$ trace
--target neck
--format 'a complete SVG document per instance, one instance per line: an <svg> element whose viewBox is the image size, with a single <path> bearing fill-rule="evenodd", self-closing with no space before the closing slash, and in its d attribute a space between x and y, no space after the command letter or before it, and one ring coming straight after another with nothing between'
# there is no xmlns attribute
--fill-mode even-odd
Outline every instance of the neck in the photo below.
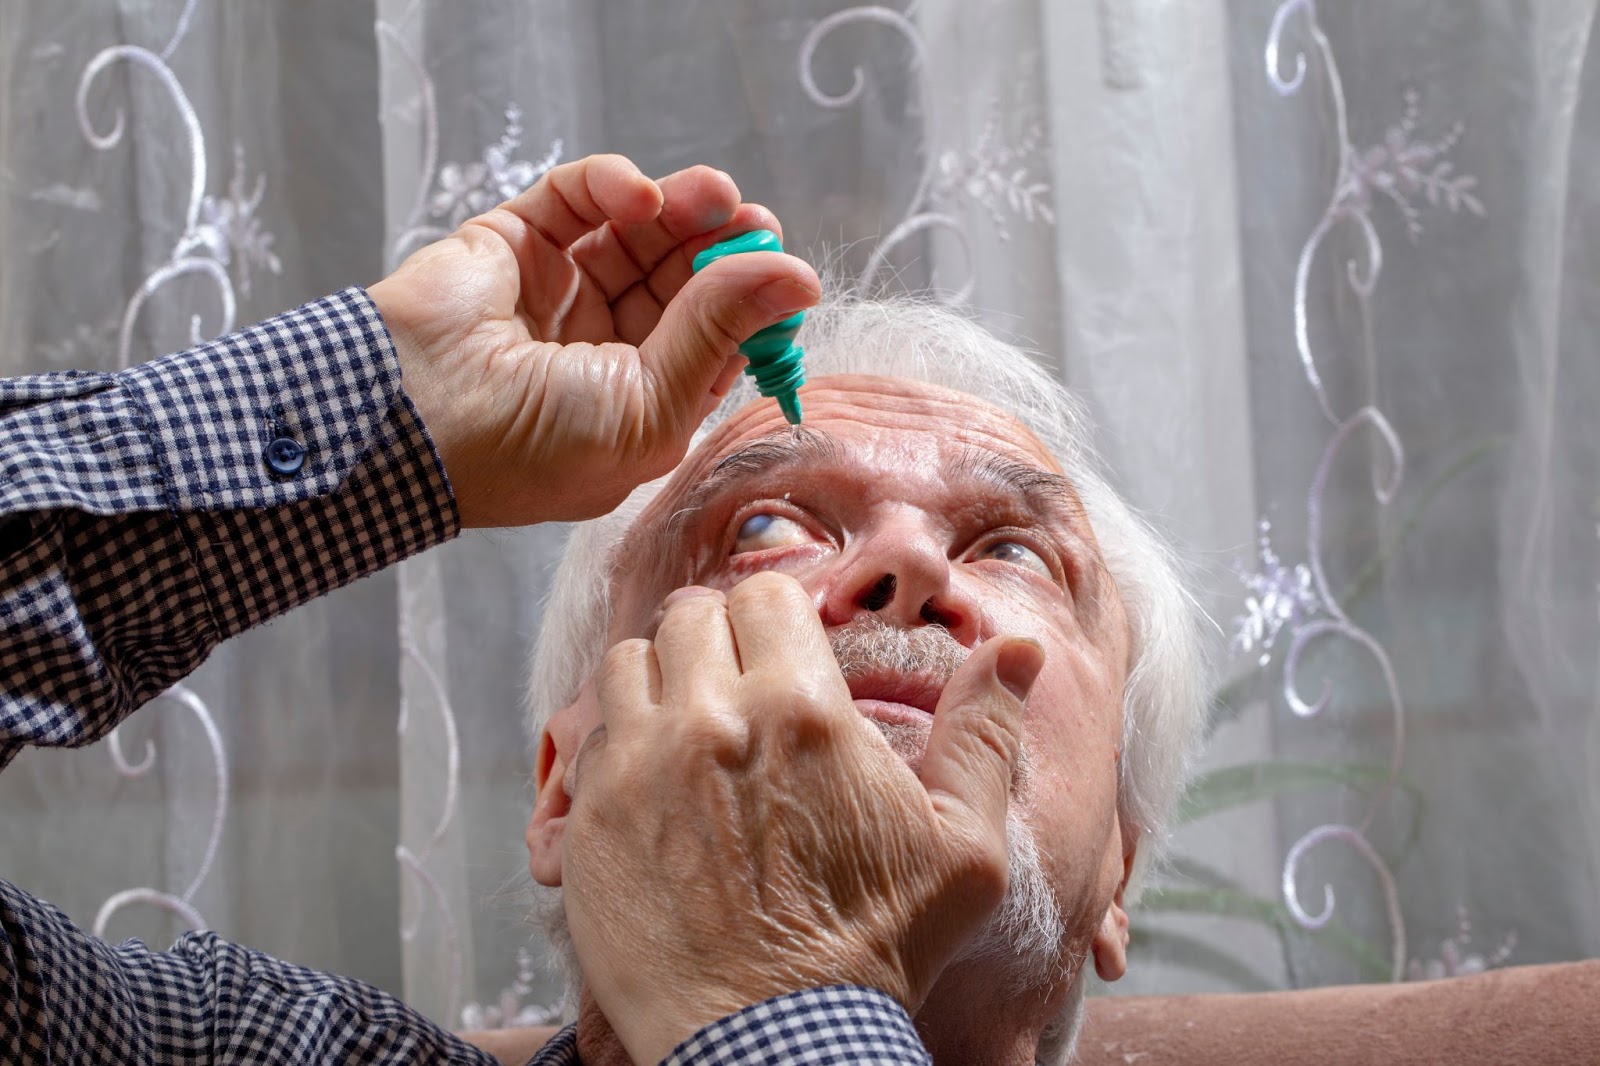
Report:
<svg viewBox="0 0 1600 1066"><path fill-rule="evenodd" d="M608 1021L586 988L581 994L577 1028L579 1058L583 1066L633 1066L632 1061Z"/></svg>
<svg viewBox="0 0 1600 1066"><path fill-rule="evenodd" d="M996 995L1007 984L984 967L970 966L957 971L947 969L915 1017L916 1027L936 1066L964 1066L973 1062L996 1066L1034 1066L1038 1038L1065 1002L1068 988L1062 987L1047 997L1037 993ZM580 1059L585 1066L633 1066L609 1022L586 990L581 996L577 1032Z"/></svg>
<svg viewBox="0 0 1600 1066"><path fill-rule="evenodd" d="M974 964L945 970L914 1018L919 1033L936 1066L953 1066L965 1063L983 1063L995 1066L1034 1066L1038 1040L1066 999L1066 987L1052 994L1015 990L1003 976L993 973L989 967Z"/></svg>

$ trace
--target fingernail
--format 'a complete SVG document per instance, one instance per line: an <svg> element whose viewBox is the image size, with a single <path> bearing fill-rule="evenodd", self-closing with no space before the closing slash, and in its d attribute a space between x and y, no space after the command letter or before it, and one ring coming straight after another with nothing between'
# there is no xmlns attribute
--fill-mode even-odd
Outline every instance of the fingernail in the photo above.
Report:
<svg viewBox="0 0 1600 1066"><path fill-rule="evenodd" d="M1030 638L1011 638L997 655L996 667L998 679L1007 690L1020 701L1025 701L1044 663L1044 650L1038 642Z"/></svg>
<svg viewBox="0 0 1600 1066"><path fill-rule="evenodd" d="M817 302L818 294L806 285L791 278L783 278L765 284L755 292L755 298L766 311L777 316L787 316L810 307Z"/></svg>
<svg viewBox="0 0 1600 1066"><path fill-rule="evenodd" d="M700 233L709 233L727 224L733 217L738 205L731 207L719 204L714 204L703 209L697 221L697 227Z"/></svg>

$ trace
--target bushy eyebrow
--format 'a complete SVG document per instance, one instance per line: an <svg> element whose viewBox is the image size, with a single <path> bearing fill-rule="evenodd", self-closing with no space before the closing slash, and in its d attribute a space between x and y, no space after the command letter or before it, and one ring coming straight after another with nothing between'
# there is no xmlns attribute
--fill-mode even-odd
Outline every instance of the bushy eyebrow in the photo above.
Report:
<svg viewBox="0 0 1600 1066"><path fill-rule="evenodd" d="M1077 519L1085 516L1083 506L1071 482L1067 477L982 449L969 447L958 458L952 471L989 484L1007 494L1019 498L1030 510L1040 513L1057 513L1069 518Z"/></svg>
<svg viewBox="0 0 1600 1066"><path fill-rule="evenodd" d="M840 449L837 441L823 431L802 426L778 431L750 442L723 457L703 480L687 493L679 514L695 513L720 496L732 485L747 478L790 467L829 464L837 459Z"/></svg>

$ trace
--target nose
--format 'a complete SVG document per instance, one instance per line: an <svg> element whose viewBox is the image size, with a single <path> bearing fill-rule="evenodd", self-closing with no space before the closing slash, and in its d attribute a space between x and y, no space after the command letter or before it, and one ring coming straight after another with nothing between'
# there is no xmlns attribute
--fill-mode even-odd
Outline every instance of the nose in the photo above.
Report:
<svg viewBox="0 0 1600 1066"><path fill-rule="evenodd" d="M942 537L913 518L886 525L845 550L837 569L827 577L821 600L823 622L827 626L843 625L871 613L885 622L905 629L937 624L946 628L957 640L969 645L977 638L978 606L953 590L951 564Z"/></svg>

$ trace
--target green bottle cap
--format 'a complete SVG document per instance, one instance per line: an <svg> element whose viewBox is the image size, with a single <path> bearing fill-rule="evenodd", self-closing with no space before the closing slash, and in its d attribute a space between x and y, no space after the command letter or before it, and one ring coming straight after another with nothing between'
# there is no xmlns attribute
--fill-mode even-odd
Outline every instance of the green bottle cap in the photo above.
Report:
<svg viewBox="0 0 1600 1066"><path fill-rule="evenodd" d="M804 382L803 349L792 343L806 315L801 312L761 330L740 345L739 351L749 360L745 371L753 378L760 395L776 399L786 420L794 426L801 423L801 410L796 391ZM729 255L755 251L782 251L781 240L770 230L756 230L714 245L702 251L694 258L693 269L697 273L710 263Z"/></svg>

